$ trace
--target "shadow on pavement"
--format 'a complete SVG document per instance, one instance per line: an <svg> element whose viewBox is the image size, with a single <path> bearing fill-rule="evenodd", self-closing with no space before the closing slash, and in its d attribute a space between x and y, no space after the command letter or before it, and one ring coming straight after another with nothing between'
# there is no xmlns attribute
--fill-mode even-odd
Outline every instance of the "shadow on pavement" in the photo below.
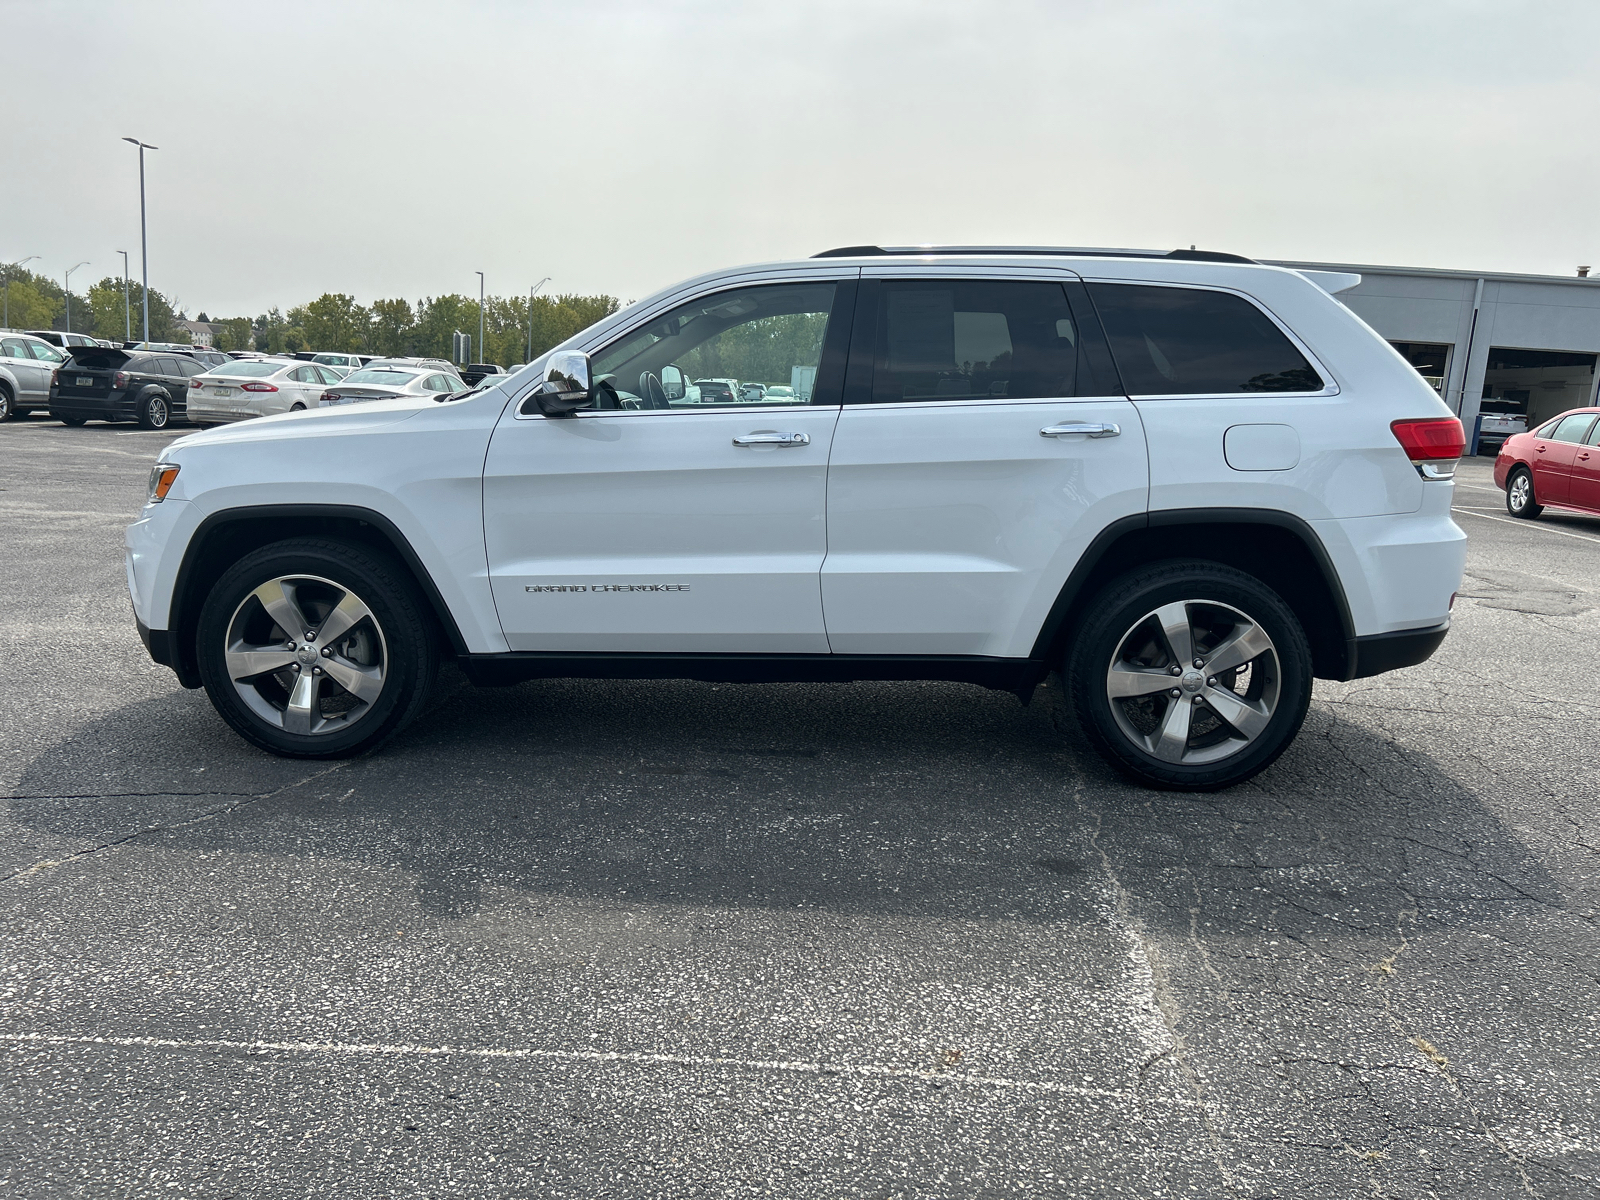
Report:
<svg viewBox="0 0 1600 1200"><path fill-rule="evenodd" d="M202 693L176 693L118 711L34 757L9 803L14 823L57 838L111 841L152 825L139 842L181 850L331 859L413 874L423 914L446 921L477 914L490 889L646 903L1057 921L1105 911L1107 864L1150 919L1185 933L1202 892L1216 920L1253 930L1326 922L1393 928L1396 911L1427 898L1446 904L1445 920L1472 921L1484 902L1560 903L1551 878L1482 801L1430 758L1315 705L1300 739L1276 766L1248 786L1209 796L1141 790L1113 776L1089 750L1055 733L1043 703L1023 710L1012 697L953 684L717 685L677 682L544 681L496 691L460 687L380 753L335 767L274 759L246 747L212 714Z"/></svg>

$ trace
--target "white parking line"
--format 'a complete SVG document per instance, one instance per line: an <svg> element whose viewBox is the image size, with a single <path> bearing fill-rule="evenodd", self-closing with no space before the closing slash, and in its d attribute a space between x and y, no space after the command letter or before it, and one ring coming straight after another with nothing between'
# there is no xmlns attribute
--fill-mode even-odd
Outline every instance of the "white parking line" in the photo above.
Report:
<svg viewBox="0 0 1600 1200"><path fill-rule="evenodd" d="M510 1048L481 1048L403 1044L203 1039L180 1039L47 1034L35 1032L0 1032L0 1042L20 1044L102 1046L130 1049L220 1050L248 1053L283 1053L354 1057L375 1056L432 1057L456 1056L480 1059L539 1060L572 1063L697 1067L877 1078L899 1078L941 1083L963 1083L998 1089L1028 1091L1184 1107L1198 1107L1198 1103L1187 1099L1055 1083L867 1064L832 1063L798 1060L755 1060L726 1056L698 1056L636 1052Z"/></svg>
<svg viewBox="0 0 1600 1200"><path fill-rule="evenodd" d="M1507 517L1496 516L1470 509L1452 505L1452 511L1490 520L1574 538L1600 544L1600 538L1590 536L1553 528L1530 521L1515 520Z"/></svg>

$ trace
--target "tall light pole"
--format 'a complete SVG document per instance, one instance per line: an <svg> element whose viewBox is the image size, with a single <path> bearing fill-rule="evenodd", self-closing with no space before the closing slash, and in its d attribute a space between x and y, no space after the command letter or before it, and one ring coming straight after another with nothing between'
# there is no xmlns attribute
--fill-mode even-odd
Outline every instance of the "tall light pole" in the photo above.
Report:
<svg viewBox="0 0 1600 1200"><path fill-rule="evenodd" d="M131 313L129 295L129 275L128 252L121 250L115 251L124 257L124 284L125 306L125 342L131 342Z"/></svg>
<svg viewBox="0 0 1600 1200"><path fill-rule="evenodd" d="M141 212L141 249L143 284L143 342L148 343L149 337L148 267L144 153L146 149L155 150L159 147L143 143L140 139L125 136L122 140L137 145L139 150L140 190Z"/></svg>
<svg viewBox="0 0 1600 1200"><path fill-rule="evenodd" d="M533 316L533 298L538 289L550 281L550 277L547 276L531 287L529 294L529 321L528 348L525 362L531 362L533 357L533 333L534 329Z"/></svg>
<svg viewBox="0 0 1600 1200"><path fill-rule="evenodd" d="M5 266L4 301L4 312L3 327L9 329L9 284L12 270L28 262L37 259L38 255L30 255Z"/></svg>
<svg viewBox="0 0 1600 1200"><path fill-rule="evenodd" d="M64 277L66 310L65 314L66 332L71 333L70 308L70 275L81 266L89 264L86 260L75 265L67 270Z"/></svg>
<svg viewBox="0 0 1600 1200"><path fill-rule="evenodd" d="M484 319L485 277L483 271L476 271L480 278L480 325L478 339L478 362L485 362L484 351L484 330L485 326Z"/></svg>

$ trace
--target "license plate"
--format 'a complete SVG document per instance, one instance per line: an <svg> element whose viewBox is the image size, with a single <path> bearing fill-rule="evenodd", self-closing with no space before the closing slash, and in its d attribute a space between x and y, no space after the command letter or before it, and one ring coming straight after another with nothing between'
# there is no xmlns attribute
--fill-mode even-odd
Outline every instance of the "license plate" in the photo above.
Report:
<svg viewBox="0 0 1600 1200"><path fill-rule="evenodd" d="M230 387L217 386L212 388L213 395L218 396L228 396L232 395L234 389Z"/></svg>
<svg viewBox="0 0 1600 1200"><path fill-rule="evenodd" d="M75 377L75 385L81 388L86 388L94 386L94 381L92 377Z"/></svg>

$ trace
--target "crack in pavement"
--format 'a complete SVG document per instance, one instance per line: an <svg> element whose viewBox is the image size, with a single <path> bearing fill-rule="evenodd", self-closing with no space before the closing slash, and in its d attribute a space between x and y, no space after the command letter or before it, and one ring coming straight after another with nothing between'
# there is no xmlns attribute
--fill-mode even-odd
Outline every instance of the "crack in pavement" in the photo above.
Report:
<svg viewBox="0 0 1600 1200"><path fill-rule="evenodd" d="M74 852L62 858L41 860L4 876L0 876L0 884L22 879L101 852L118 847L150 834L185 828L223 816L249 805L263 801L342 769L348 762L341 761L307 776L262 793L197 792L193 793L160 792L150 793L113 793L104 798L216 795L239 797L238 802L209 810L186 820L152 825ZM98 794L88 793L81 796L10 797L9 799L98 798Z"/></svg>

